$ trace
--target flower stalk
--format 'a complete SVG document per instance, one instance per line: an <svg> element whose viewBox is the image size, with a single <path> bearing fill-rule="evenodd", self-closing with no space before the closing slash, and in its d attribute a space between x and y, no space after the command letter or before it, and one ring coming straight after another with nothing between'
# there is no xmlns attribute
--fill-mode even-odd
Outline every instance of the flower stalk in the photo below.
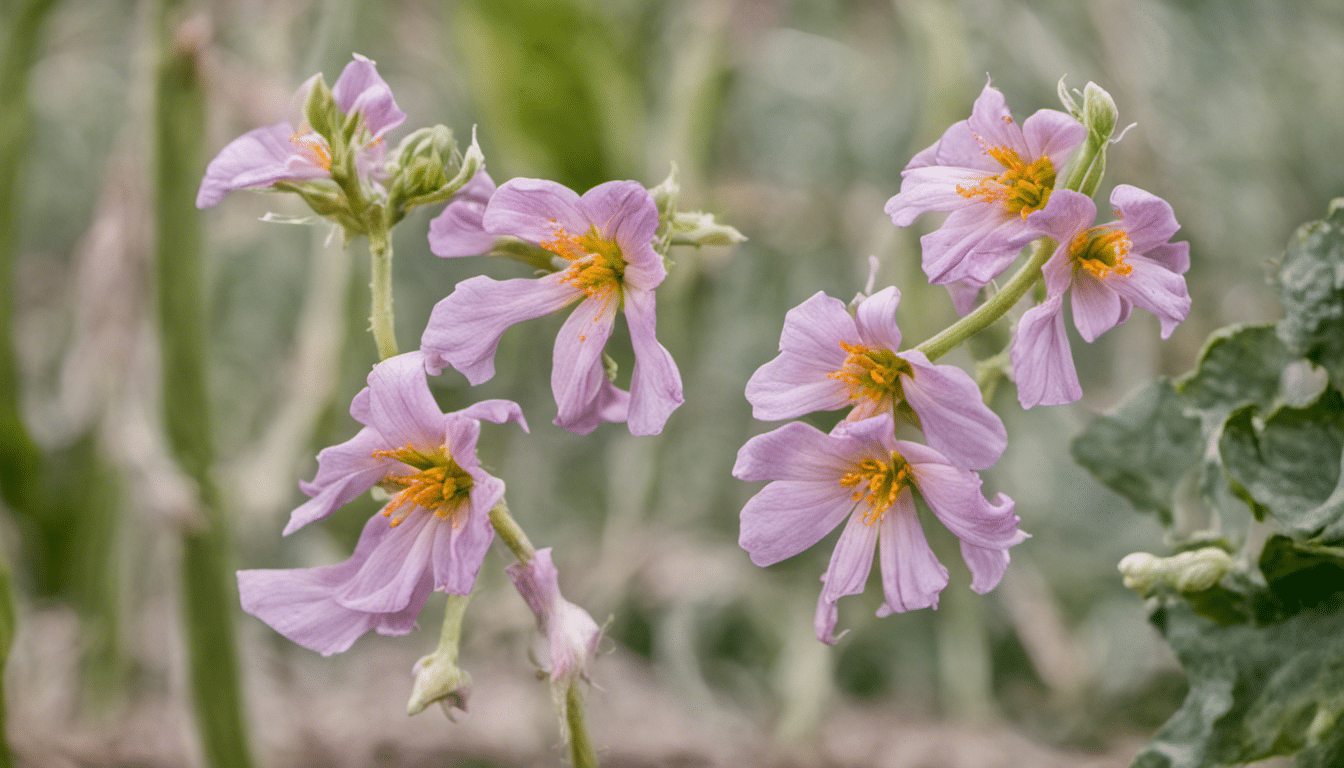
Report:
<svg viewBox="0 0 1344 768"><path fill-rule="evenodd" d="M395 333L391 272L392 252L390 233L385 226L375 226L369 228L368 241L371 264L371 312L370 325L378 351L380 359L386 360L399 354Z"/></svg>

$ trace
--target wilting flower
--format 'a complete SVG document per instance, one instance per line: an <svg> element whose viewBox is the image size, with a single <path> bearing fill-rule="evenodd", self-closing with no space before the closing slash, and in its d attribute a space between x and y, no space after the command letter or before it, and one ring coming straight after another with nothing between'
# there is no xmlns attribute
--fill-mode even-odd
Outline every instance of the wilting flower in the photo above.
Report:
<svg viewBox="0 0 1344 768"><path fill-rule="evenodd" d="M1096 216L1096 206L1086 195L1066 190L1056 191L1057 202L1047 214L1050 226L1060 233L1058 248L1043 268L1047 292L1045 301L1023 315L1012 345L1011 358L1022 406L1066 404L1082 397L1064 324L1063 296L1070 288L1074 324L1087 343L1128 318L1134 305L1149 311L1159 319L1163 339L1189 314L1190 302L1183 274L1189 267L1189 248L1186 242L1168 242L1179 228L1171 206L1163 200L1131 185L1118 185L1110 197L1117 220L1098 226L1091 226Z"/></svg>
<svg viewBox="0 0 1344 768"><path fill-rule="evenodd" d="M429 391L421 355L414 352L391 358L375 366L351 407L351 415L365 426L352 439L321 451L315 480L300 486L312 498L292 512L285 535L328 514L376 485L394 494L385 507L366 524L351 559L339 564L304 569L240 571L238 577L242 607L294 642L327 655L345 650L368 629L391 635L408 633L431 590L438 589L453 594L469 594L494 534L487 515L504 493L504 483L483 470L475 456L480 420L526 424L518 405L506 400L483 401L460 411L443 414Z"/></svg>
<svg viewBox="0 0 1344 768"><path fill-rule="evenodd" d="M287 122L252 130L227 144L208 166L195 203L199 209L214 206L229 192L240 189L268 187L279 182L294 182L331 178L332 150L326 139L300 119L297 127ZM401 124L407 116L396 105L390 88L377 73L374 61L356 53L352 62L345 67L332 89L332 97L344 115L359 113L364 128L357 133L356 167L363 177L372 174L386 154L384 134ZM307 80L295 93L293 112L299 113L321 74Z"/></svg>
<svg viewBox="0 0 1344 768"><path fill-rule="evenodd" d="M953 466L943 454L923 445L894 439L892 419L880 416L841 425L829 435L798 421L750 439L739 452L733 474L742 481L772 481L746 503L741 513L740 543L756 565L767 566L795 555L814 545L848 516L825 576L814 625L819 640L833 644L838 598L864 590L876 548L880 565L884 597L878 616L937 605L939 594L948 582L948 573L928 546L918 519L913 494L917 490L936 517L961 540L961 553L972 574L972 589L983 594L998 584L1009 562L1008 549L1027 537L1019 530L1012 500L999 493L991 503L981 493L978 474Z"/></svg>
<svg viewBox="0 0 1344 768"><path fill-rule="evenodd" d="M546 646L546 673L557 686L566 687L577 678L586 678L589 665L596 653L601 634L600 628L586 611L562 597L558 583L558 573L553 563L550 547L536 551L529 563L513 563L505 569L521 595L536 616L537 624Z"/></svg>
<svg viewBox="0 0 1344 768"><path fill-rule="evenodd" d="M1007 436L1002 421L983 403L978 386L965 372L954 366L933 364L918 350L897 351L902 338L894 317L900 294L896 287L889 287L863 300L852 317L841 301L819 292L787 313L779 346L781 354L757 370L747 384L746 395L758 420L791 419L815 411L854 406L846 420L857 421L879 414L900 414L922 427L929 444L956 465L965 469L985 469L995 464L1006 446Z"/></svg>
<svg viewBox="0 0 1344 768"><path fill-rule="evenodd" d="M923 267L932 284L957 284L958 309L967 310L977 290L1008 267L1023 246L1048 233L1039 214L1049 207L1059 171L1086 134L1084 126L1068 114L1042 108L1017 127L1000 92L987 84L974 104L970 119L953 124L936 143L914 157L904 171L901 191L887 202L885 211L897 226L908 226L924 212L951 212L939 229L922 237Z"/></svg>
<svg viewBox="0 0 1344 768"><path fill-rule="evenodd" d="M657 341L654 290L667 275L662 260L651 244L660 218L649 191L633 180L606 182L581 196L552 181L513 178L493 193L482 217L484 231L492 235L518 237L550 251L564 268L539 278L498 281L481 275L466 280L435 306L420 344L430 370L436 374L448 365L462 372L473 386L494 376L494 354L504 331L515 323L549 314L579 301L558 334L554 349L551 382L558 409L555 424L578 433L587 433L603 421L627 421L632 435L658 434L667 418L683 401L679 372L669 352ZM616 388L606 375L602 353L619 309L624 310L635 357L629 393ZM459 254L478 248L476 239L464 244L459 238L480 236L464 227L448 227L448 233L431 244L437 254Z"/></svg>

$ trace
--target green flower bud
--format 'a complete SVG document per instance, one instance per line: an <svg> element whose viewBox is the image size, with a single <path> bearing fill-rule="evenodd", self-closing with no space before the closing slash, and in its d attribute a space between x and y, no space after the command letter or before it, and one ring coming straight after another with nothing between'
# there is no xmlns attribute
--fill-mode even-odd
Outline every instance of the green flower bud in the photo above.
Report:
<svg viewBox="0 0 1344 768"><path fill-rule="evenodd" d="M1227 552L1217 547L1207 547L1196 550L1183 552L1169 559L1169 568L1174 577L1173 586L1180 592L1195 592L1209 589L1219 582L1232 568L1233 560Z"/></svg>
<svg viewBox="0 0 1344 768"><path fill-rule="evenodd" d="M412 692L407 705L407 715L417 715L433 702L439 702L450 720L454 719L453 708L465 712L472 683L471 675L457 666L456 647L452 653L438 653L423 657L414 666L415 679Z"/></svg>
<svg viewBox="0 0 1344 768"><path fill-rule="evenodd" d="M1155 586L1164 581L1167 574L1162 559L1146 552L1137 552L1126 556L1119 562L1118 567L1125 587L1143 594L1149 593Z"/></svg>
<svg viewBox="0 0 1344 768"><path fill-rule="evenodd" d="M671 163L669 175L657 186L649 190L657 207L662 225L660 229L670 222L675 212L680 192L680 187L677 178L679 169L675 163Z"/></svg>
<svg viewBox="0 0 1344 768"><path fill-rule="evenodd" d="M700 246L707 245L733 245L745 241L746 237L732 226L717 223L713 214L698 212L678 212L672 217L671 232L671 244Z"/></svg>
<svg viewBox="0 0 1344 768"><path fill-rule="evenodd" d="M1118 110L1112 98L1104 89L1089 81L1083 91L1083 101L1081 121L1087 127L1092 138L1098 141L1108 141L1113 133L1118 119Z"/></svg>

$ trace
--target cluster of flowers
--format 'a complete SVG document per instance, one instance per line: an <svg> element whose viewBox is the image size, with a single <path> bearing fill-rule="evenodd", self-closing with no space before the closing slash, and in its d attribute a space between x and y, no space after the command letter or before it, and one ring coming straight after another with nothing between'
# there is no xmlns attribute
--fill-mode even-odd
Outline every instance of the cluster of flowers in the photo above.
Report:
<svg viewBox="0 0 1344 768"><path fill-rule="evenodd" d="M938 520L959 538L975 592L992 590L1007 570L1009 548L1024 540L1012 500L1001 494L987 501L977 471L994 466L1007 445L1003 422L985 405L975 381L958 367L934 364L918 347L900 352L901 335L894 319L900 293L893 286L874 293L857 297L852 316L842 301L819 292L786 314L777 357L757 370L745 390L758 420L785 420L819 410L852 409L829 434L797 421L748 440L739 453L733 475L747 481L771 481L742 508L740 543L757 565L769 565L807 550L848 517L825 575L814 624L819 640L834 644L838 598L863 591L877 549L884 599L877 615L935 606L949 576L923 536L913 496L918 493ZM1064 325L1063 295L1071 290L1074 322L1086 342L1125 320L1136 305L1157 315L1165 338L1188 313L1189 299L1182 274L1188 267L1188 244L1169 242L1178 227L1169 204L1127 184L1114 189L1115 221L1093 227L1096 209L1089 195L1056 184L1066 163L1086 138L1102 153L1114 125L1114 112L1040 110L1018 127L998 90L986 85L968 119L951 126L936 143L913 158L904 172L901 190L884 207L896 226L907 226L925 212L949 212L941 228L921 238L924 268L930 283L947 286L960 315L971 312L983 288L1012 264L1023 247L1043 237L1057 244L1043 268L1046 298L1020 318L1010 354L1022 406L1066 404L1082 397ZM895 438L898 421L922 430L927 445ZM1089 109L1101 90L1089 85Z"/></svg>
<svg viewBox="0 0 1344 768"><path fill-rule="evenodd" d="M461 158L443 126L414 132L389 154L383 138L406 119L371 60L357 55L330 90L317 75L294 96L304 115L293 122L256 129L229 143L209 165L198 195L198 207L212 206L232 190L263 188L298 193L319 213L330 217L351 234L385 232L410 206L442 200L450 203L431 225L429 247L441 258L490 254L500 248L524 249L542 277L497 281L481 275L464 281L435 306L417 351L390 357L375 366L349 412L363 427L350 440L320 451L316 476L300 488L311 498L292 512L285 534L324 517L376 486L392 496L365 526L352 556L344 563L313 568L241 571L237 578L243 607L292 641L326 655L343 651L369 629L385 635L409 633L431 590L469 595L495 533L490 514L502 501L505 484L482 469L475 453L482 420L528 427L518 404L489 399L453 413L442 413L430 392L427 377L455 367L475 386L493 377L495 349L507 327L578 303L556 338L551 382L558 412L553 423L577 433L588 433L602 422L625 422L634 435L658 434L683 397L677 365L656 338L655 291L666 275L663 255L677 216L674 203L657 200L637 181L607 182L581 195L551 181L518 178L497 187L485 170L476 144ZM560 596L557 573L545 548L508 571L551 645L547 654L553 678L581 675L601 632L588 614ZM614 385L602 353L620 309L625 314L635 354L628 392ZM449 180L445 168L458 163L458 180ZM705 223L704 214L687 214L687 221ZM732 229L720 227L706 242Z"/></svg>

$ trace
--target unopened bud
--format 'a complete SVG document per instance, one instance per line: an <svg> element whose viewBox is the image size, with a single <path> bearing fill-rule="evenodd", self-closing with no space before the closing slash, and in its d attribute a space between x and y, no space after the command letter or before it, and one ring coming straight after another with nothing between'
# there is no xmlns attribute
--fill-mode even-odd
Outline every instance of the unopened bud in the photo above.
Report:
<svg viewBox="0 0 1344 768"><path fill-rule="evenodd" d="M304 117L310 128L326 140L334 153L336 147L343 144L343 127L345 116L337 104L331 91L323 78L318 76L314 80L303 108Z"/></svg>
<svg viewBox="0 0 1344 768"><path fill-rule="evenodd" d="M1233 560L1227 552L1217 547L1207 547L1181 553L1171 558L1169 567L1174 575L1173 586L1180 592L1194 592L1206 590L1218 583L1232 568Z"/></svg>
<svg viewBox="0 0 1344 768"><path fill-rule="evenodd" d="M1093 82L1088 82L1083 90L1082 121L1095 141L1108 141L1113 133L1118 119L1118 110L1110 94Z"/></svg>
<svg viewBox="0 0 1344 768"><path fill-rule="evenodd" d="M668 176L664 181L649 191L655 203L660 216L663 222L668 222L675 212L680 192L680 187L677 179L678 173L678 166L672 162Z"/></svg>
<svg viewBox="0 0 1344 768"><path fill-rule="evenodd" d="M421 658L413 667L414 681L413 688L407 707L407 715L416 715L432 703L438 701L451 721L455 719L453 708L465 712L472 683L471 675L457 666L455 647L452 653L437 653Z"/></svg>
<svg viewBox="0 0 1344 768"><path fill-rule="evenodd" d="M1126 556L1119 562L1118 568L1122 576L1123 585L1127 588L1142 593L1146 593L1163 580L1166 572L1161 559L1151 554L1143 552L1137 552Z"/></svg>
<svg viewBox="0 0 1344 768"><path fill-rule="evenodd" d="M732 226L717 223L713 214L698 212L676 212L672 221L671 232L673 244L702 246L707 245L732 245L743 242L747 239Z"/></svg>

